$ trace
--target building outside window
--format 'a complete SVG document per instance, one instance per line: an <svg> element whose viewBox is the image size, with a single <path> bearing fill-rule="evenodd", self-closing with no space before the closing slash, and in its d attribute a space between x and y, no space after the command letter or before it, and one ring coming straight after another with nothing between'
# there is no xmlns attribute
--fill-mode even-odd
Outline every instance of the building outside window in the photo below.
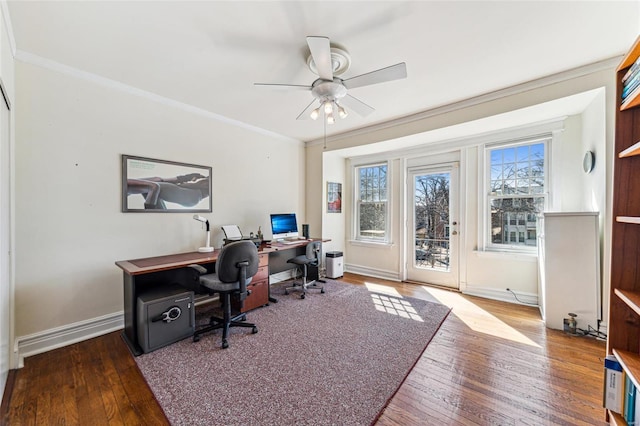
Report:
<svg viewBox="0 0 640 426"><path fill-rule="evenodd" d="M495 248L525 249L537 246L537 216L545 209L547 194L547 146L549 139L543 139L524 143L487 147L487 154L489 171L488 177L488 246Z"/></svg>
<svg viewBox="0 0 640 426"><path fill-rule="evenodd" d="M388 211L387 188L388 184L387 163L355 167L357 188L356 195L356 239L366 241L387 242L389 238L388 233Z"/></svg>

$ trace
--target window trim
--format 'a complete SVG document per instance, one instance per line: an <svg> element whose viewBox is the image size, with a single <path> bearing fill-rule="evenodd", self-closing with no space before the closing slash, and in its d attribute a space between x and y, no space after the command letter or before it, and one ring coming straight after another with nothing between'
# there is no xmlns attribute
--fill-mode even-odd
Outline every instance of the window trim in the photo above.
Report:
<svg viewBox="0 0 640 426"><path fill-rule="evenodd" d="M528 246L516 244L494 244L491 240L491 225L490 227L491 214L490 210L491 200L497 198L491 196L490 192L491 172L491 165L490 150L543 143L545 152L543 169L544 173L544 181L545 191L540 194L534 194L534 198L544 198L542 211L547 211L551 199L550 188L550 177L551 147L553 139L553 133L538 135L520 139L515 139L493 143L488 143L483 145L482 165L479 170L483 189L482 211L479 217L482 222L479 227L482 231L482 236L480 240L484 251L499 252L505 252L529 254L537 253L538 249L538 243L534 246ZM519 198L531 198L531 195L523 195ZM517 194L512 198L518 198Z"/></svg>
<svg viewBox="0 0 640 426"><path fill-rule="evenodd" d="M352 235L353 241L360 243L382 245L390 244L391 240L391 195L390 191L391 181L391 166L390 161L375 161L370 163L363 163L352 166L353 172L353 199L354 213L352 217L353 231ZM373 167L386 166L386 186L385 229L385 239L380 239L368 238L360 235L360 204L359 200L360 192L360 187L359 170L363 168Z"/></svg>

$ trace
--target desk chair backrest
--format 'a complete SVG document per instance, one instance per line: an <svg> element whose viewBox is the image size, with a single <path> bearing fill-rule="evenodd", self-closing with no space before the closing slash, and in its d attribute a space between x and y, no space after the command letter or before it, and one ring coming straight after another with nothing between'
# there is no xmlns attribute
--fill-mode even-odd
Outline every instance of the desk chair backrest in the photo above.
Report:
<svg viewBox="0 0 640 426"><path fill-rule="evenodd" d="M253 242L246 240L244 241L238 241L230 243L224 246L221 251L216 262L216 272L219 280L224 283L230 283L239 282L240 286L240 296L242 300L246 297L246 287L251 281L253 276L258 272L259 260L257 248Z"/></svg>
<svg viewBox="0 0 640 426"><path fill-rule="evenodd" d="M222 337L222 348L228 348L227 338L230 327L239 327L252 328L252 333L257 333L257 328L255 324L246 322L246 315L241 312L236 315L232 315L232 297L238 297L242 307L249 292L246 287L251 281L253 276L257 273L259 265L259 258L256 246L250 241L244 241L236 241L225 245L221 250L215 264L216 273L205 273L208 271L200 265L189 265L189 269L201 274L196 278L200 287L207 289L210 294L218 293L220 298L220 306L223 312L223 317L212 316L208 326L197 329L193 336L194 341L199 341L202 334L221 328L223 332Z"/></svg>
<svg viewBox="0 0 640 426"><path fill-rule="evenodd" d="M306 247L306 257L310 259L315 259L315 260L319 266L321 259L321 242L319 241L314 241L309 243L308 243Z"/></svg>

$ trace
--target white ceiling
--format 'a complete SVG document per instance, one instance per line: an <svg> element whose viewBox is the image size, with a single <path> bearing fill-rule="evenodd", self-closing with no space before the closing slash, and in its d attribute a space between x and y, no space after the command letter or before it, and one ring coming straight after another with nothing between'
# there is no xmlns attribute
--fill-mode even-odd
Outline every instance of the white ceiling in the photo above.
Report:
<svg viewBox="0 0 640 426"><path fill-rule="evenodd" d="M226 1L46 1L7 1L19 60L40 64L56 64L153 94L234 121L305 142L322 137L322 121L295 120L312 99L309 92L272 90L254 87L253 82L310 85L317 77L306 68L306 35L326 36L351 52L352 66L342 77L346 78L405 61L409 78L355 89L348 92L377 110L365 119L353 113L326 129L329 136L398 118L620 55L632 45L640 27L640 3L636 1L539 1L535 2L385 1L272 1L268 2Z"/></svg>

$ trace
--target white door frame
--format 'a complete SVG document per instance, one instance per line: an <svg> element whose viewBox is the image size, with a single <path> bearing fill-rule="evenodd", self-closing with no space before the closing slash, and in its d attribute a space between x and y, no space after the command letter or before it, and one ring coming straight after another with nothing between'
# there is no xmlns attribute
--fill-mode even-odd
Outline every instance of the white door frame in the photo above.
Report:
<svg viewBox="0 0 640 426"><path fill-rule="evenodd" d="M13 314L14 298L12 249L13 245L12 190L12 180L13 148L11 142L11 109L3 82L0 80L0 135L0 387L0 397L4 397L4 391L8 376L9 369L14 368L12 357L13 353L14 323Z"/></svg>
<svg viewBox="0 0 640 426"><path fill-rule="evenodd" d="M402 227L401 238L400 263L401 279L406 282L408 278L407 263L412 260L413 252L408 252L408 241L411 237L408 227L409 219L413 212L408 203L413 202L414 194L410 192L413 185L409 180L409 169L426 168L435 167L450 164L456 164L458 172L458 194L454 201L458 203L457 225L458 231L458 242L457 253L458 257L457 280L457 288L462 291L466 286L465 272L466 266L466 259L464 247L466 242L466 208L465 204L466 190L466 174L464 165L468 159L468 154L465 149L449 151L436 151L432 155L409 158L405 157L403 161L403 191L401 192L403 197L401 210L404 223Z"/></svg>

